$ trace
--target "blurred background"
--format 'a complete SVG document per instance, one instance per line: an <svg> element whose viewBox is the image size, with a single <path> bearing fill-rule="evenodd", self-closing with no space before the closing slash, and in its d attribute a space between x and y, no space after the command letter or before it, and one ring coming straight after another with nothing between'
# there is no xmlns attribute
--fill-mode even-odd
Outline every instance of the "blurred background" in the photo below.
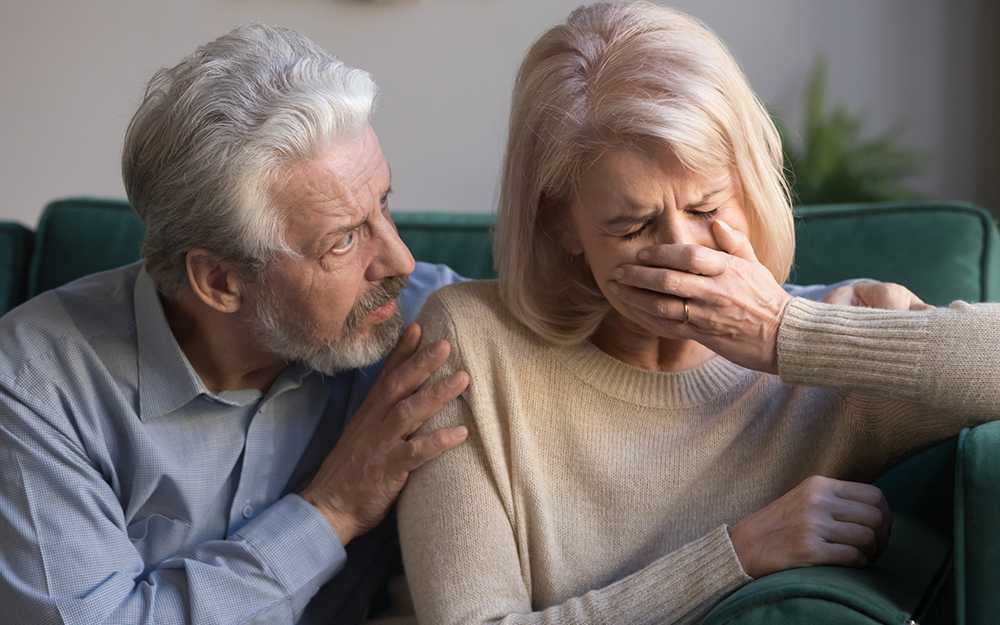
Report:
<svg viewBox="0 0 1000 625"><path fill-rule="evenodd" d="M46 202L68 196L124 197L118 166L124 130L149 77L242 21L257 20L298 30L350 64L370 71L382 89L381 103L373 122L393 171L393 210L488 212L494 208L513 75L525 50L545 29L563 20L581 0L69 0L4 0L0 28L0 137L1 218L34 227ZM1000 80L1000 2L989 0L678 0L667 3L700 18L718 33L740 61L756 91L785 122L795 167L809 161L802 151L811 136L824 139L823 149L865 155L891 179L881 192L973 201L1000 214ZM806 114L812 92L813 115Z"/></svg>

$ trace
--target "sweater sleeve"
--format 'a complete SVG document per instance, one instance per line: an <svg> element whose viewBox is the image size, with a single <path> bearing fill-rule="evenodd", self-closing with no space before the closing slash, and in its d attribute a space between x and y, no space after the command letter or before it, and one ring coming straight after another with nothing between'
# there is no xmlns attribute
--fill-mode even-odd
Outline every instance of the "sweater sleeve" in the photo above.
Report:
<svg viewBox="0 0 1000 625"><path fill-rule="evenodd" d="M879 439L886 458L896 458L918 447L957 433L960 429L1000 418L1000 309L1000 305L956 302L949 307L912 312L826 305L797 298L788 305L778 333L778 373L785 384L830 388L845 393L861 425Z"/></svg>
<svg viewBox="0 0 1000 625"><path fill-rule="evenodd" d="M565 624L604 623L658 624L695 622L723 597L750 579L740 565L724 525L610 584L552 606L537 606L532 599L532 587L547 581L531 578L531 536L518 535L517 512L512 501L509 467L497 459L503 455L482 433L492 427L481 420L487 417L475 414L464 396L441 411L424 426L427 430L464 423L470 430L469 439L459 447L424 465L412 474L399 502L400 535L406 572L419 619L423 625L444 623ZM438 298L431 297L421 316L425 342L446 338L453 344L452 355L435 377L445 376L463 368L462 341L477 338L457 336L446 308ZM502 380L474 379L471 384L504 384Z"/></svg>
<svg viewBox="0 0 1000 625"><path fill-rule="evenodd" d="M786 384L816 386L856 392L914 403L929 409L963 415L982 421L1000 418L1000 308L1000 304L969 304L957 301L949 307L917 312L904 312L827 305L796 298L788 307L779 329L778 346L779 375Z"/></svg>

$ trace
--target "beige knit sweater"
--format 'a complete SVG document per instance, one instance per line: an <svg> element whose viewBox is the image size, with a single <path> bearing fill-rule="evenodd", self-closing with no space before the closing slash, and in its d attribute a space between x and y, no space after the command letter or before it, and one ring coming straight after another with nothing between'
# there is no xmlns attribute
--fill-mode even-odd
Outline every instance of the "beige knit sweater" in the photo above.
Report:
<svg viewBox="0 0 1000 625"><path fill-rule="evenodd" d="M677 373L651 372L626 365L587 342L571 347L555 347L516 321L499 300L497 282L473 282L445 287L428 301L420 317L426 343L444 337L453 344L452 356L434 379L465 369L472 379L466 393L430 420L424 429L466 424L471 434L464 444L413 473L399 503L399 524L407 576L421 623L684 623L696 620L728 593L747 581L728 536L727 527L771 502L813 474L867 482L902 457L973 424L1000 417L1000 306L962 304L916 314L829 306L795 298L779 329L779 377L749 371L718 357L694 369ZM840 389L819 390L804 384Z"/></svg>

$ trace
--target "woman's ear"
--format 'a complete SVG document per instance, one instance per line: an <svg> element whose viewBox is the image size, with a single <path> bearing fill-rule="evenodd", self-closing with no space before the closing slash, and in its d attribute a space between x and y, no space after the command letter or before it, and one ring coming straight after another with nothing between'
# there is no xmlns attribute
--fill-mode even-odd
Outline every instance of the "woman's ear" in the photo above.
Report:
<svg viewBox="0 0 1000 625"><path fill-rule="evenodd" d="M206 305L220 312L233 313L239 310L243 303L245 287L243 277L225 262L220 259L212 252L204 248L196 248L188 252L185 259L187 272L192 292Z"/></svg>
<svg viewBox="0 0 1000 625"><path fill-rule="evenodd" d="M565 212L564 217L559 220L558 228L560 229L559 241L566 253L572 256L578 256L584 253L584 248L578 235L574 218L573 219L572 207L567 206L563 209Z"/></svg>
<svg viewBox="0 0 1000 625"><path fill-rule="evenodd" d="M560 242L562 246L570 256L578 256L584 253L584 248L574 228L571 219L563 231L563 233L560 238Z"/></svg>

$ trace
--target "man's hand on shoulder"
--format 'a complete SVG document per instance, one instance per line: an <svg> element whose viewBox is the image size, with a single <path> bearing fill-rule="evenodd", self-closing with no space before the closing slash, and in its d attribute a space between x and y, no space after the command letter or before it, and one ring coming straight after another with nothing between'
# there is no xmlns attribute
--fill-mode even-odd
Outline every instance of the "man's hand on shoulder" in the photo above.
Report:
<svg viewBox="0 0 1000 625"><path fill-rule="evenodd" d="M422 328L412 323L403 333L397 345L386 360L370 392L313 480L300 496L323 512L343 545L375 527L385 516L405 484L409 473L427 461L459 445L469 435L465 427L454 427L411 438L412 434L428 419L467 387L469 378L466 372L458 372L422 390L417 390L446 360L450 352L448 341L438 341L418 351Z"/></svg>
<svg viewBox="0 0 1000 625"><path fill-rule="evenodd" d="M834 289L824 297L823 302L831 304L872 308L901 311L916 311L928 309L934 307L925 303L907 288L899 284L880 282L872 280L859 280L851 284Z"/></svg>

